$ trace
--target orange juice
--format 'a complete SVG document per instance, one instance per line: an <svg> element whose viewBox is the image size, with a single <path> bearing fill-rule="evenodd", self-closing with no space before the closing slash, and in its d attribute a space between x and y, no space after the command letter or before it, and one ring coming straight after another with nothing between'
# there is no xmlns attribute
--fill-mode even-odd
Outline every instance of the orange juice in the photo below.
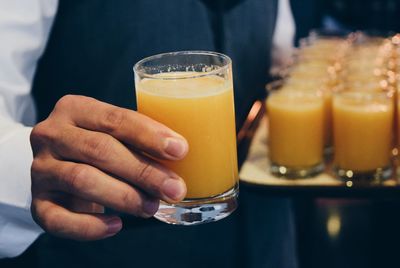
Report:
<svg viewBox="0 0 400 268"><path fill-rule="evenodd" d="M325 147L328 148L332 146L332 92L335 89L327 89L324 81L308 80L301 80L289 79L288 84L284 86L281 90L288 90L309 92L313 92L317 94L321 94L323 98L324 102L324 133L323 137Z"/></svg>
<svg viewBox="0 0 400 268"><path fill-rule="evenodd" d="M180 76L185 77L196 76L194 72L175 72L157 75L157 79L145 78L136 84L138 111L166 125L186 138L189 145L189 151L186 157L180 161L165 161L164 164L182 177L185 181L188 189L186 199L201 198L214 196L225 192L234 187L238 180L238 175L234 110L233 90L232 83L214 75L180 79L159 79Z"/></svg>
<svg viewBox="0 0 400 268"><path fill-rule="evenodd" d="M270 96L266 102L269 121L269 147L270 158L272 163L295 169L311 167L323 162L324 108L324 102L322 97L315 94L307 94L303 92L281 91Z"/></svg>
<svg viewBox="0 0 400 268"><path fill-rule="evenodd" d="M333 142L332 131L333 133L332 126L332 92L328 90L323 91L324 101L324 143L325 147L329 147L328 148L333 146Z"/></svg>
<svg viewBox="0 0 400 268"><path fill-rule="evenodd" d="M344 170L349 170L362 173L373 171L379 168L384 168L390 166L390 161L393 138L393 121L394 111L393 102L390 98L382 97L386 94L374 94L354 92L348 92L335 95L333 102L334 138L335 153L334 162L337 167Z"/></svg>

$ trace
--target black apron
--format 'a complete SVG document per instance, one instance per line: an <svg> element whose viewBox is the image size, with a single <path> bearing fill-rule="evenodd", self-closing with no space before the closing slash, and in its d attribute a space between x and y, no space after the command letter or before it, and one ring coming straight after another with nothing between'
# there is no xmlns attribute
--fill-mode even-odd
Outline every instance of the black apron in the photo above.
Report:
<svg viewBox="0 0 400 268"><path fill-rule="evenodd" d="M112 104L132 109L136 108L132 67L141 58L159 53L182 50L212 50L227 54L232 58L233 64L237 126L241 125L253 101L263 95L270 62L271 42L276 18L277 0L244 0L240 1L220 0L79 0L61 0L46 50L39 63L34 80L33 92L37 107L39 120L45 119L58 99L66 94L87 95ZM151 220L142 220L128 216L124 216L124 228L116 237L94 242L78 242L56 238L48 234L42 235L31 248L35 254L37 267L253 267L296 267L293 228L289 201L285 199L275 199L242 190L239 210L225 220L215 223L192 227L181 227L171 226Z"/></svg>

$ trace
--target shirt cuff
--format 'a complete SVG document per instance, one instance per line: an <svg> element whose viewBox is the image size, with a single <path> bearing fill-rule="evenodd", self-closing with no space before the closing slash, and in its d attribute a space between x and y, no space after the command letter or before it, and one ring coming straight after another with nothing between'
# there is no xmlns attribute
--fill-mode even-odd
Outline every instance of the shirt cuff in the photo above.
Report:
<svg viewBox="0 0 400 268"><path fill-rule="evenodd" d="M1 131L0 138L0 235L0 258L10 257L14 257L22 253L28 248L43 231L33 220L30 212L31 194L31 184L30 169L33 158L29 140L30 133L32 129L18 124L10 124L6 127L0 126Z"/></svg>

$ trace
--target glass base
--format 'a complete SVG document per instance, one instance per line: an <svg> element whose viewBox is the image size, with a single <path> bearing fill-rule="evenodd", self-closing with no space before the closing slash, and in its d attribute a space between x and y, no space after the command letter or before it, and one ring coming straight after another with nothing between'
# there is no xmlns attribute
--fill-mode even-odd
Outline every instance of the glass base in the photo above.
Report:
<svg viewBox="0 0 400 268"><path fill-rule="evenodd" d="M279 177L292 178L290 179L312 177L317 175L324 171L324 164L322 163L310 167L304 168L292 168L281 165L276 165L278 164L271 163L271 165L270 169L272 174Z"/></svg>
<svg viewBox="0 0 400 268"><path fill-rule="evenodd" d="M356 184L362 184L366 183L368 184L379 183L383 181L384 180L391 178L393 171L391 166L390 166L383 168L379 168L375 170L366 172L359 172L351 170L343 169L336 167L333 169L336 175L339 179L343 180L347 183L351 182L351 185Z"/></svg>
<svg viewBox="0 0 400 268"><path fill-rule="evenodd" d="M161 202L158 210L154 217L159 220L166 223L176 225L195 225L218 221L230 215L238 206L238 200L239 188L237 183L235 187L224 193L210 198L188 199L176 204L169 204L162 201Z"/></svg>

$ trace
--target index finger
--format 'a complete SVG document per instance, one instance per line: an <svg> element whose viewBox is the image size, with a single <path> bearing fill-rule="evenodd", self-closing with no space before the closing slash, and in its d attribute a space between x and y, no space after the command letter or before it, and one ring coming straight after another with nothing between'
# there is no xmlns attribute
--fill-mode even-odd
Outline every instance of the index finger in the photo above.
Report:
<svg viewBox="0 0 400 268"><path fill-rule="evenodd" d="M72 121L76 126L90 130L104 132L127 144L131 145L137 150L145 152L152 156L161 159L178 160L183 158L188 153L188 143L182 136L160 123L146 116L129 109L122 108L105 103L89 97L67 95L60 99L55 108L55 112L68 110L68 115Z"/></svg>

